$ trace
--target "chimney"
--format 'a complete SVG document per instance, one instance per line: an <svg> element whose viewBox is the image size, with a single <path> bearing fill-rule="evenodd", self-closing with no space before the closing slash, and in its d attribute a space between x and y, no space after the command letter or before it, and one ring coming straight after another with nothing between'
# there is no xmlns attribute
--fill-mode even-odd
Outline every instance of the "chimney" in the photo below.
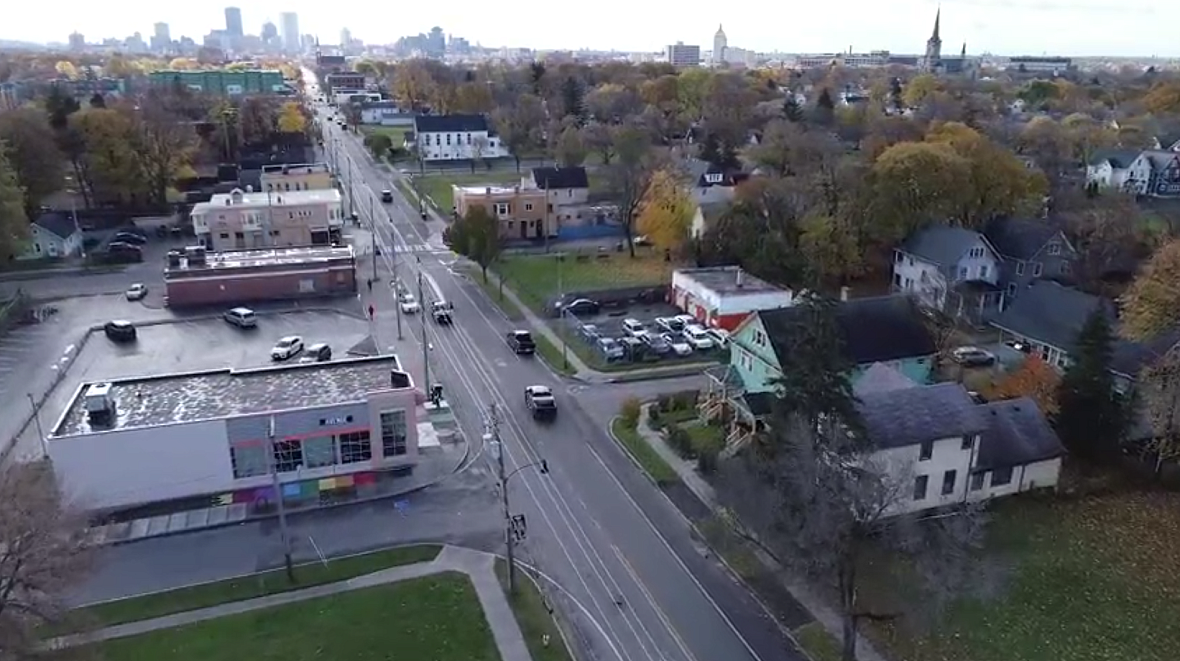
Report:
<svg viewBox="0 0 1180 661"><path fill-rule="evenodd" d="M840 300L845 302L849 300L850 287L846 286L842 286L840 290Z"/></svg>
<svg viewBox="0 0 1180 661"><path fill-rule="evenodd" d="M744 283L744 276L742 268L738 266L736 273L735 282L735 286L739 289L743 287Z"/></svg>

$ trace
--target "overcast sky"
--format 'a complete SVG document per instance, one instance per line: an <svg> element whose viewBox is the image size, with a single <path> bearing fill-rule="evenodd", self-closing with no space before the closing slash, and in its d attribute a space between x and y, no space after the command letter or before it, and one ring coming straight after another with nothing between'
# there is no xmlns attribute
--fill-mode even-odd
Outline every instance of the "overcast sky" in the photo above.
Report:
<svg viewBox="0 0 1180 661"><path fill-rule="evenodd" d="M732 46L760 51L819 52L884 49L899 53L920 53L931 32L937 0L854 0L788 3L777 0L747 0L738 4L700 0L594 0L588 3L517 3L480 0L447 0L435 4L380 2L337 3L320 0L239 1L246 32L258 33L264 20L278 21L279 12L297 11L301 32L318 35L323 43L337 43L341 28L348 27L354 36L369 43L390 43L400 36L427 31L437 23L446 32L486 46L516 46L549 49L583 48L658 51L666 44L681 41L708 49L720 21ZM1180 57L1180 42L1174 30L1180 22L1180 1L1117 2L1113 0L942 0L942 36L944 53L958 52L965 41L970 53L1157 56ZM223 8L210 3L162 3L143 0L123 0L114 4L80 0L59 0L51 5L17 5L5 10L0 25L0 39L64 42L74 29L95 43L105 37L123 37L139 30L147 39L157 21L169 23L173 37L186 34L198 40L210 30L224 27Z"/></svg>

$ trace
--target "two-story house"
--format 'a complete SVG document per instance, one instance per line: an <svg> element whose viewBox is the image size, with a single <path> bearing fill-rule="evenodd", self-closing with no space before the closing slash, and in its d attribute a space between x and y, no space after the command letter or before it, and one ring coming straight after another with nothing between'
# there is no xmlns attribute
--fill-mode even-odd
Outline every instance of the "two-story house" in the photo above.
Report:
<svg viewBox="0 0 1180 661"><path fill-rule="evenodd" d="M686 165L689 197L696 205L705 205L729 202L735 197L737 185L749 178L749 173L728 170L699 159L690 159Z"/></svg>
<svg viewBox="0 0 1180 661"><path fill-rule="evenodd" d="M1149 163L1151 170L1150 176L1145 190L1141 194L1154 197L1172 198L1180 196L1180 154L1174 151L1151 150L1143 152L1143 156Z"/></svg>
<svg viewBox="0 0 1180 661"><path fill-rule="evenodd" d="M1101 150L1092 157L1087 165L1086 174L1087 185L1127 192L1138 192L1145 189L1151 173L1150 163L1140 157L1143 152L1135 150Z"/></svg>
<svg viewBox="0 0 1180 661"><path fill-rule="evenodd" d="M542 239L556 236L558 226L556 217L546 211L546 191L519 185L510 186L489 184L480 186L453 186L454 212L457 217L465 216L472 207L481 207L499 221L500 237L506 240L519 240Z"/></svg>
<svg viewBox="0 0 1180 661"><path fill-rule="evenodd" d="M248 192L235 189L230 193L213 195L211 200L193 205L191 214L194 230L200 244L213 251L243 250L260 248L340 244L344 218L341 194L337 189L305 190L286 192Z"/></svg>
<svg viewBox="0 0 1180 661"><path fill-rule="evenodd" d="M77 221L76 213L49 210L42 213L30 226L30 235L27 241L25 251L16 258L26 260L63 258L83 254L83 233Z"/></svg>
<svg viewBox="0 0 1180 661"><path fill-rule="evenodd" d="M260 190L264 192L286 192L306 190L319 190L330 189L334 187L334 181L329 166L325 163L312 163L291 165L285 164L277 164L263 165L259 176Z"/></svg>
<svg viewBox="0 0 1180 661"><path fill-rule="evenodd" d="M1001 257L999 283L1005 293L1005 305L1010 304L1032 281L1042 278L1065 280L1070 278L1073 266L1077 258L1077 251L1057 224L1045 220L1012 218L997 218L988 223L983 234Z"/></svg>
<svg viewBox="0 0 1180 661"><path fill-rule="evenodd" d="M915 232L895 251L893 264L892 291L913 296L923 305L957 317L962 316L978 321L998 311L1003 305L1003 294L998 285L1000 257L994 246L980 233L958 227L932 226Z"/></svg>
<svg viewBox="0 0 1180 661"><path fill-rule="evenodd" d="M420 160L424 162L456 161L503 158L511 155L496 133L492 130L486 117L482 115L420 115L414 118L414 148Z"/></svg>
<svg viewBox="0 0 1180 661"><path fill-rule="evenodd" d="M1092 313L1101 309L1108 315L1113 326L1117 322L1113 305L1108 301L1054 281L1041 279L1027 285L991 324L1001 331L1001 339L1015 341L1029 346L1032 353L1038 355L1048 363L1062 369L1068 364L1068 357L1073 348L1079 332Z"/></svg>

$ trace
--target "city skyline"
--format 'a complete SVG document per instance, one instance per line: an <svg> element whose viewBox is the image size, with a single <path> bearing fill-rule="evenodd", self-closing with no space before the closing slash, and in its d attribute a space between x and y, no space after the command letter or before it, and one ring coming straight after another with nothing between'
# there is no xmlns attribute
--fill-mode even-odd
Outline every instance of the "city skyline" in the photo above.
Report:
<svg viewBox="0 0 1180 661"><path fill-rule="evenodd" d="M667 15L655 8L612 0L579 18L574 41L549 31L555 21L548 16L533 18L477 11L465 12L466 0L448 6L448 12L424 13L410 21L392 8L377 7L360 14L350 14L304 0L193 7L159 6L133 0L128 12L113 13L77 0L66 0L60 15L72 17L67 21L47 22L36 16L7 16L0 39L64 44L74 30L93 43L108 37L123 38L135 32L152 35L154 23L167 23L174 39L184 34L198 40L212 29L225 29L225 8L239 6L244 33L257 34L265 21L280 25L283 12L297 13L301 32L318 36L322 42L333 44L344 28L364 43L389 44L402 36L427 32L434 24L486 47L514 46L548 50L584 49L655 52L678 41L709 48L718 23L724 23L730 46L761 52L820 53L824 52L884 50L900 53L921 53L940 3L929 0L908 0L891 5L885 18L879 3L869 7L868 0L849 0L838 15L827 11L825 6L803 6L781 22L766 21L758 2L742 15L719 15L709 18L701 12L677 12ZM1149 6L1126 12L1088 0L1069 2L1054 0L943 0L942 5L942 37L948 48L966 43L970 53L1179 57L1180 47L1169 31L1180 16L1180 6ZM617 17L630 14L635 20L622 22ZM135 23L126 20L127 13L139 17ZM791 28L796 25L807 25L806 31Z"/></svg>

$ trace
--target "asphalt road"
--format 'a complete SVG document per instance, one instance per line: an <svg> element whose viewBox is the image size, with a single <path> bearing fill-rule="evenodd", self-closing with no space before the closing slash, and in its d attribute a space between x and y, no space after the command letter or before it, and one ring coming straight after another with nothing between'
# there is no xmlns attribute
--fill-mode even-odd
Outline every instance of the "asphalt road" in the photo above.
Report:
<svg viewBox="0 0 1180 661"><path fill-rule="evenodd" d="M796 660L804 657L752 597L693 539L689 525L606 433L606 423L617 406L612 395L633 393L631 385L599 390L560 380L537 359L516 357L503 342L510 325L476 285L451 270L455 257L441 247L441 222L424 222L390 179L397 174L374 166L356 136L344 134L327 121L326 141L340 140L341 170L364 222L373 222L385 265L407 282L422 274L427 300L440 296L455 304L455 326L413 325L414 333L428 341L432 374L448 386L448 396L468 434L479 433L490 405L496 405L508 472L514 472L508 483L514 513L526 515L528 536L519 549L522 560L536 566L557 585L551 595L574 627L577 639L595 659L693 661ZM558 393L560 414L551 425L537 425L523 410L523 389L530 384L547 384ZM381 206L377 193L392 188L396 202ZM550 472L542 475L534 466L545 458ZM392 294L375 291L375 300ZM596 403L582 407L583 397Z"/></svg>

